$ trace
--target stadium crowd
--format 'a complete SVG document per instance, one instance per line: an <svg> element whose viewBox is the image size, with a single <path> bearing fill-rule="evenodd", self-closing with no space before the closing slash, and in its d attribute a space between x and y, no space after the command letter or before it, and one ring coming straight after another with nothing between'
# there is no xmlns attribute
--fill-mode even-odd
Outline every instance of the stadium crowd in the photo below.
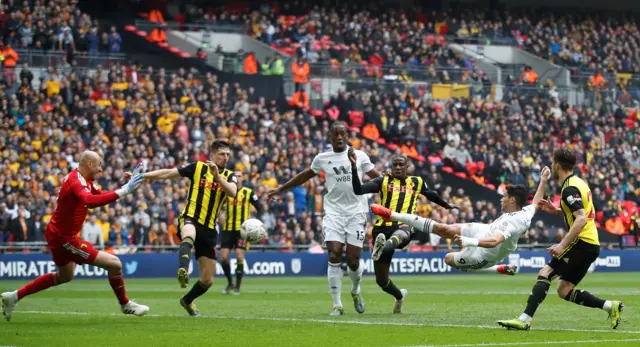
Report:
<svg viewBox="0 0 640 347"><path fill-rule="evenodd" d="M0 138L3 156L0 184L3 203L0 207L0 228L4 241L42 241L44 229L55 205L56 193L67 171L77 165L78 155L86 148L98 149L105 156L105 172L97 182L105 191L116 187L125 170L134 166L137 160L143 160L149 170L180 165L186 162L205 158L209 141L214 138L230 138L236 154L228 167L246 172L247 184L255 188L260 196L308 165L315 152L327 149L329 122L306 113L284 110L254 94L253 90L240 90L238 86L220 85L214 75L197 76L191 70L168 74L163 70L144 69L113 66L110 71L64 73L51 67L41 78L41 90L33 90L28 79L24 79L17 94L3 98L3 126ZM138 190L137 194L111 206L93 211L82 233L97 244L126 245L170 245L176 242L176 216L180 213L186 192L186 181L171 183L160 183ZM319 241L322 206L323 180L317 177L309 186L298 188L273 205L262 199L264 213L261 217L270 231L269 243L285 247ZM449 199L454 199L465 209L451 214L425 206L421 213L440 213L439 219L470 221L476 212L485 220L494 219L498 212L495 206L482 201L473 206L462 191L454 192L445 186L434 167L419 163L416 169ZM361 140L354 132L352 143L370 154L380 168L388 164L391 152L373 141Z"/></svg>
<svg viewBox="0 0 640 347"><path fill-rule="evenodd" d="M3 2L0 7L0 31L4 47L1 47L4 55L7 48L23 49L50 50L70 53L79 52L98 53L96 52L115 53L120 52L122 38L113 25L107 30L103 30L98 21L92 18L77 7L77 1L54 0L50 1L36 0L34 1L13 1Z"/></svg>

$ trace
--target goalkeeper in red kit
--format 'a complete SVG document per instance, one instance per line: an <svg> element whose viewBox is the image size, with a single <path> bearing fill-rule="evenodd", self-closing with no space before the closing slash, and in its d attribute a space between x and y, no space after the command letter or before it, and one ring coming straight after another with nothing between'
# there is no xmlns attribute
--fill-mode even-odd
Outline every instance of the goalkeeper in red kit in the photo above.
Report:
<svg viewBox="0 0 640 347"><path fill-rule="evenodd" d="M83 226L89 208L95 208L109 204L134 191L144 179L139 165L133 172L125 174L125 179L131 177L127 184L121 188L110 192L103 192L96 188L93 181L103 170L103 160L96 152L86 151L81 156L78 168L71 171L61 185L56 208L45 232L45 237L50 249L53 260L57 267L57 272L47 274L40 276L16 291L1 294L2 311L5 319L10 321L12 313L18 302L27 296L70 281L74 278L76 264L89 264L107 269L109 282L119 302L123 313L143 316L150 308L128 300L122 276L122 264L118 257L95 249L91 243L82 240L77 236Z"/></svg>

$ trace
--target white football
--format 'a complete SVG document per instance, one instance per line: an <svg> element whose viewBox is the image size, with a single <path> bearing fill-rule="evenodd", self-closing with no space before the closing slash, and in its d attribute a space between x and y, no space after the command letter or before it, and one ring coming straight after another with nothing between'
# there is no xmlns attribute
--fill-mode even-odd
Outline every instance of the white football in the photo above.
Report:
<svg viewBox="0 0 640 347"><path fill-rule="evenodd" d="M240 234L242 239L248 242L252 242L253 243L258 242L267 236L267 233L264 227L264 225L260 220L252 218L245 221L241 226Z"/></svg>

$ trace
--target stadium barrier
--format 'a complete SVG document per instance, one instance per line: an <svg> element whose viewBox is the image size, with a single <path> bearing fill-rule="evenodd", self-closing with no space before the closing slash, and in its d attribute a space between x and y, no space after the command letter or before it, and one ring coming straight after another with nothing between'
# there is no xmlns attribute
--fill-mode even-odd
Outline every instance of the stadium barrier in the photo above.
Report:
<svg viewBox="0 0 640 347"><path fill-rule="evenodd" d="M245 264L245 275L258 277L271 276L326 276L326 271L328 259L326 254L267 252L247 252ZM141 254L119 255L127 278L174 278L177 262L177 254ZM404 253L396 253L391 266L391 274L397 275L459 274L444 263L445 252L419 253ZM55 271L55 265L48 254L19 255L5 255L0 256L0 280L19 279L32 279L43 274ZM621 251L602 251L599 257L592 266L592 271L601 272L640 272L640 251L632 250ZM550 260L550 255L543 251L520 251L511 255L503 261L520 265L521 273L534 274ZM76 278L91 278L106 277L106 271L90 265L76 266ZM368 252L364 252L361 264L366 275L373 275L373 263ZM197 275L197 263L192 259L189 272ZM218 264L217 275L222 275L222 269ZM234 257L231 261L232 269L235 265L236 261Z"/></svg>

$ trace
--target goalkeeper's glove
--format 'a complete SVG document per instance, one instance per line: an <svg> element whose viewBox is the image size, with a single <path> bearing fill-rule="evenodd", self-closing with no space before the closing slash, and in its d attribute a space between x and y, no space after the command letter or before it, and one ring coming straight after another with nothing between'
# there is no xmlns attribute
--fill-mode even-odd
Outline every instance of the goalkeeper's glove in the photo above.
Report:
<svg viewBox="0 0 640 347"><path fill-rule="evenodd" d="M126 195L130 194L139 187L139 186L144 180L144 175L142 174L137 174L130 179L129 182L122 187L116 191L116 192L120 198Z"/></svg>

